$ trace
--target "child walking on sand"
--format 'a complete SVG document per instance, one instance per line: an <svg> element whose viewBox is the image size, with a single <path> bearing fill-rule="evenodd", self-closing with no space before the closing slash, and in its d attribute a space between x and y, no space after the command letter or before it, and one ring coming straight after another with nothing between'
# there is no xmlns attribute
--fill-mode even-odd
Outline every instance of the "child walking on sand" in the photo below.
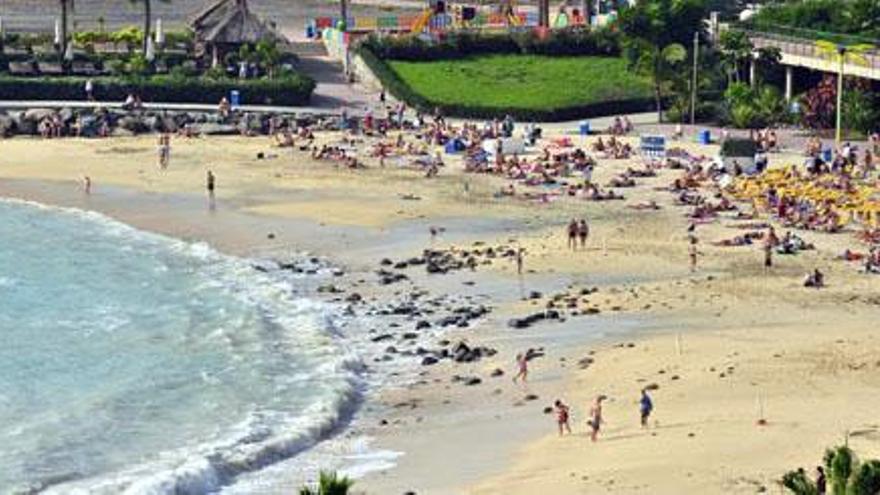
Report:
<svg viewBox="0 0 880 495"><path fill-rule="evenodd" d="M557 399L554 404L554 407L556 411L559 434L561 436L563 436L564 432L571 434L571 429L569 423L569 407L560 401L562 400Z"/></svg>

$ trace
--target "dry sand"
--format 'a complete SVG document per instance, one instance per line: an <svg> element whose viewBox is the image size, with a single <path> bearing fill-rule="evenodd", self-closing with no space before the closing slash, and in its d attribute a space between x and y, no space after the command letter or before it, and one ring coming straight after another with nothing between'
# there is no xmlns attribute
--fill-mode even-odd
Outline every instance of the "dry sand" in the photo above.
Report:
<svg viewBox="0 0 880 495"><path fill-rule="evenodd" d="M758 247L715 248L707 242L739 234L729 219L699 229L702 255L697 273L688 271L684 209L672 206L671 195L653 189L669 183L678 172L668 170L625 191L627 201L602 203L562 200L547 205L516 199L492 199L504 181L487 176L465 176L455 162L435 180L425 180L419 172L387 168L350 171L311 161L298 152L273 150L265 138L174 139L170 170L158 171L154 137L94 141L14 139L0 142L0 194L100 210L142 227L205 240L242 255L266 249L315 249L365 271L383 255L408 256L429 244L428 225L448 226L436 246L505 242L512 237L527 250L525 281L519 282L512 263L495 263L490 269L445 279L443 291L470 279L494 296L497 308L490 319L476 330L460 331L460 336L498 347L499 355L466 368L443 365L430 369L423 382L384 393L389 425L366 429L380 447L406 452L395 469L369 475L357 485L369 493L575 493L754 493L762 489L777 493L776 482L786 470L815 465L826 447L843 441L848 431L851 443L862 456L880 455L877 411L880 406L880 342L874 336L880 301L880 278L860 275L854 266L832 259L846 246L857 245L851 235L803 234L818 250L777 259L778 266L765 274ZM572 294L595 285L600 292L577 298L577 310L592 308L600 313L518 331L505 328L506 319L544 308L555 294ZM534 362L530 384L525 389L509 382L515 351L544 345L549 355ZM588 250L566 251L562 228L571 217L589 217L593 229ZM596 394L608 394L605 429L595 445L586 437L585 414ZM557 397L572 405L575 436L558 438L553 417L542 412ZM650 429L638 425L638 390L649 383L659 384ZM204 174L209 167L217 174L220 215L204 214ZM802 275L816 266L827 273L829 288L818 291L801 288ZM595 177L602 183L634 161L602 161ZM450 373L484 376L484 385L466 388L449 386ZM94 179L93 196L86 201L76 187L83 174ZM625 205L655 198L661 211L634 211ZM538 287L544 295L525 302L518 295ZM281 232L278 242L266 242L265 231ZM503 378L487 378L495 367L509 372ZM773 163L784 164L800 158L775 155ZM715 148L687 144L692 151L711 153ZM586 356L595 361L584 370L576 364ZM258 161L258 151L277 156ZM761 408L767 425L757 425ZM393 407L413 400L416 407Z"/></svg>

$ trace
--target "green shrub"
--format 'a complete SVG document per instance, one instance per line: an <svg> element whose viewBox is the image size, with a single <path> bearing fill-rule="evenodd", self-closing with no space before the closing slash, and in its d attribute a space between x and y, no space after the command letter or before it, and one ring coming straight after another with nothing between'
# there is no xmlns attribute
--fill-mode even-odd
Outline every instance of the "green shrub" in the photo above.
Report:
<svg viewBox="0 0 880 495"><path fill-rule="evenodd" d="M93 78L96 97L103 101L122 101L131 93L139 94L145 102L192 103L216 103L233 89L240 90L243 103L249 104L296 105L307 105L315 86L313 79L297 74L282 79L222 80L211 80L203 78L182 78L170 75L133 79L114 77ZM0 100L80 100L84 97L83 89L86 78L77 77L51 78L23 78L0 76Z"/></svg>
<svg viewBox="0 0 880 495"><path fill-rule="evenodd" d="M347 495L354 482L347 477L338 477L337 473L321 471L319 478L318 486L314 488L309 486L302 487L299 492L300 495Z"/></svg>

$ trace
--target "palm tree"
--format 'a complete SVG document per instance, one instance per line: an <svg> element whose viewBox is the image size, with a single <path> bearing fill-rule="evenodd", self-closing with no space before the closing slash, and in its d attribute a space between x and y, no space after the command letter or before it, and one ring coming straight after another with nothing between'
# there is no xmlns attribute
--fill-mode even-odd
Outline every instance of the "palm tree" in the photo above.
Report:
<svg viewBox="0 0 880 495"><path fill-rule="evenodd" d="M720 42L723 66L725 66L729 85L733 82L740 82L740 62L750 57L754 48L748 36L742 31L734 31L728 30L721 33Z"/></svg>
<svg viewBox="0 0 880 495"><path fill-rule="evenodd" d="M676 67L687 59L687 51L683 45L677 43L673 43L663 47L650 46L644 43L638 43L639 47L635 49L637 53L634 66L636 71L651 78L654 89L656 107L658 115L658 122L662 122L662 96L664 91L671 83L677 72Z"/></svg>
<svg viewBox="0 0 880 495"><path fill-rule="evenodd" d="M130 0L130 2L134 4L138 3L142 3L144 7L144 20L143 39L142 46L143 54L146 58L148 49L151 32L152 16L152 0ZM171 0L158 0L165 3L169 3Z"/></svg>
<svg viewBox="0 0 880 495"><path fill-rule="evenodd" d="M305 486L300 489L299 495L347 495L349 490L354 482L346 477L339 478L336 472L329 472L321 471L319 477L319 482L317 488Z"/></svg>
<svg viewBox="0 0 880 495"><path fill-rule="evenodd" d="M74 0L60 0L61 14L61 37L59 49L62 56L66 55L68 38L68 22L69 12L73 10L74 6Z"/></svg>
<svg viewBox="0 0 880 495"><path fill-rule="evenodd" d="M836 119L836 129L835 138L838 146L841 142L842 118L842 112L843 82L845 67L847 63L866 66L868 63L865 53L874 48L872 44L864 44L846 45L842 43L838 44L828 41L820 40L816 42L816 47L821 57L828 58L838 63Z"/></svg>

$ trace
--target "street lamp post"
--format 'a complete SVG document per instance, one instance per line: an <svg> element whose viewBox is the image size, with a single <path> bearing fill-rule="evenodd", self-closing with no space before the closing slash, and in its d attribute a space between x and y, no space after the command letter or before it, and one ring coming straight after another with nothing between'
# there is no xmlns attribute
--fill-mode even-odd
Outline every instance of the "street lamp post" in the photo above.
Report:
<svg viewBox="0 0 880 495"><path fill-rule="evenodd" d="M841 143L842 131L842 114L843 92L844 89L843 84L845 65L846 55L846 47L843 45L839 45L838 48L839 62L837 95L836 130L835 136L836 144L839 147Z"/></svg>

